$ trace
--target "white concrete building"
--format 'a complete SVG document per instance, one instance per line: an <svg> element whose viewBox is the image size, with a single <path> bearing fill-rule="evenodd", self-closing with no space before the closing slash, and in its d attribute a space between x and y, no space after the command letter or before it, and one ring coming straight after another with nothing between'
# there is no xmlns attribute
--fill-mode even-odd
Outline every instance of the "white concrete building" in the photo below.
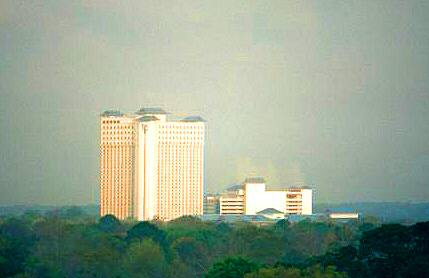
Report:
<svg viewBox="0 0 429 278"><path fill-rule="evenodd" d="M229 192L221 197L220 200L221 214L238 214L255 215L267 209L275 210L287 215L295 214L300 215L312 215L312 189L308 188L289 188L285 190L267 190L266 188L265 181L261 178L250 178L245 181L241 189L234 192Z"/></svg>
<svg viewBox="0 0 429 278"><path fill-rule="evenodd" d="M312 189L308 188L290 188L286 190L286 209L285 213L287 214L312 215Z"/></svg>
<svg viewBox="0 0 429 278"><path fill-rule="evenodd" d="M255 215L259 212L265 209L271 208L285 213L286 207L286 196L285 191L267 191L265 183L263 179L257 178L253 178L251 179L246 179L244 186L245 196L245 214L250 215Z"/></svg>
<svg viewBox="0 0 429 278"><path fill-rule="evenodd" d="M112 214L121 219L131 217L140 220L149 220L153 219L170 220L185 215L203 215L204 161L205 123L200 117L188 117L179 121L167 121L166 112L158 108L143 108L134 114L126 115L116 112L106 112L101 115L100 122L101 131L100 136L100 215Z"/></svg>
<svg viewBox="0 0 429 278"><path fill-rule="evenodd" d="M359 219L359 214L354 212L331 212L333 213L329 213L329 218L334 219L348 220L349 219Z"/></svg>

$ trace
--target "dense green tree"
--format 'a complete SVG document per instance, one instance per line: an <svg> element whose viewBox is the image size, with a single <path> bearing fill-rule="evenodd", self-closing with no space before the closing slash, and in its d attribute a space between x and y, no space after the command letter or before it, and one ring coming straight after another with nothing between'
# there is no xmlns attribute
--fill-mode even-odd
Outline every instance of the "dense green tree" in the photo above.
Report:
<svg viewBox="0 0 429 278"><path fill-rule="evenodd" d="M124 247L121 240L111 234L100 231L96 226L85 224L71 224L64 220L59 218L49 218L40 222L35 225L35 233L38 239L34 247L31 251L30 256L26 263L26 272L30 274L34 277L116 277L117 262Z"/></svg>
<svg viewBox="0 0 429 278"><path fill-rule="evenodd" d="M366 267L360 259L358 251L355 247L351 246L346 246L337 250L329 252L326 254L319 257L316 261L320 263L326 267L330 265L335 265L337 269L342 272L347 272L352 277L368 277L368 272Z"/></svg>
<svg viewBox="0 0 429 278"><path fill-rule="evenodd" d="M82 209L82 208L76 206L73 206L65 208L62 210L60 210L60 213L63 218L71 220L70 219L77 221L75 220L82 220L86 218L87 216L87 215Z"/></svg>
<svg viewBox="0 0 429 278"><path fill-rule="evenodd" d="M100 218L98 225L101 230L105 232L109 232L111 233L120 231L121 225L120 221L114 216L109 214L110 215L106 215Z"/></svg>
<svg viewBox="0 0 429 278"><path fill-rule="evenodd" d="M205 277L208 278L242 278L245 274L250 273L258 269L258 265L244 258L240 257L229 257L224 260L216 263L211 267Z"/></svg>
<svg viewBox="0 0 429 278"><path fill-rule="evenodd" d="M397 224L393 224L383 225L376 229L364 233L360 241L360 258L365 264L370 274L375 277L407 277L417 275L414 273L419 273L419 277L429 277L429 250L428 246L429 236L429 222L424 223L418 223L409 227Z"/></svg>
<svg viewBox="0 0 429 278"><path fill-rule="evenodd" d="M334 267L330 266L325 268L323 268L318 265L315 265L301 270L295 267L282 267L284 266L268 267L262 268L254 272L245 275L245 278L346 278L348 274L336 271Z"/></svg>
<svg viewBox="0 0 429 278"><path fill-rule="evenodd" d="M176 240L173 244L173 248L177 253L179 257L189 268L193 273L193 277L199 277L207 271L208 265L208 255L204 245L200 242L190 237L184 237Z"/></svg>
<svg viewBox="0 0 429 278"><path fill-rule="evenodd" d="M278 221L274 224L274 227L275 231L282 233L286 233L288 229L290 224L289 223L286 219L282 219Z"/></svg>
<svg viewBox="0 0 429 278"><path fill-rule="evenodd" d="M162 251L159 245L151 239L144 239L144 240L131 243L125 254L123 261L123 270L122 277L157 278L163 278L168 275L167 264L162 253Z"/></svg>
<svg viewBox="0 0 429 278"><path fill-rule="evenodd" d="M120 221L113 216L105 216L96 221L73 207L68 210L60 209L45 215L26 213L19 217L0 217L0 277L167 277L181 278L190 277L300 277L343 278L346 272L351 278L406 277L429 277L429 221L409 226L393 224L380 226L366 223L322 223L307 221L296 223L280 221L273 225L259 226L249 223L235 223L231 224L206 222L194 217L187 216L168 222L150 222Z"/></svg>
<svg viewBox="0 0 429 278"><path fill-rule="evenodd" d="M278 267L270 267L266 268L262 268L255 272L249 273L245 275L245 278L302 278L301 271L300 269L291 267L292 268Z"/></svg>
<svg viewBox="0 0 429 278"><path fill-rule="evenodd" d="M152 239L152 240L156 242L162 246L167 244L166 237L166 235L164 231L159 229L156 225L151 223L147 221L142 221L137 224L127 231L127 235L126 240L130 242L134 240Z"/></svg>
<svg viewBox="0 0 429 278"><path fill-rule="evenodd" d="M225 250L227 247L225 243L229 233L218 229L218 225L214 223L202 221L193 217L185 216L169 222L161 226L166 232L168 241L172 243L176 242L179 238L190 238L194 239L196 243L203 250L206 255L205 261L210 262L210 263L219 258L225 256ZM221 228L229 229L228 225L224 224Z"/></svg>
<svg viewBox="0 0 429 278"><path fill-rule="evenodd" d="M11 218L5 220L0 226L0 277L9 277L22 272L24 268L24 263L34 243L34 236L28 223L20 219L15 218Z"/></svg>
<svg viewBox="0 0 429 278"><path fill-rule="evenodd" d="M282 261L287 264L293 264L300 265L304 264L307 259L313 256L319 256L329 251L339 238L336 232L336 228L334 224L306 221L302 221L291 226L283 236L283 245L284 251Z"/></svg>
<svg viewBox="0 0 429 278"><path fill-rule="evenodd" d="M310 278L346 278L348 277L346 273L336 271L335 267L334 266L330 266L323 268L319 266L321 265L313 265L313 266L306 268L303 272L303 277Z"/></svg>
<svg viewBox="0 0 429 278"><path fill-rule="evenodd" d="M273 232L271 228L259 227L246 223L238 225L232 230L227 239L228 243L226 247L225 253L231 256L244 256L261 263L266 263L270 264L278 261L282 254L282 249L278 247L282 245L282 241L281 236Z"/></svg>

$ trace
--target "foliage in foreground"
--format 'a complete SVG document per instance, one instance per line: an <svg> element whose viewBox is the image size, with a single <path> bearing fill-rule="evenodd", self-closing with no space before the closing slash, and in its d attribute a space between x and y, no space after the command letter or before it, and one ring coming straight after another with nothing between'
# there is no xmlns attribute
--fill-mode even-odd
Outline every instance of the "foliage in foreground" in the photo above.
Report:
<svg viewBox="0 0 429 278"><path fill-rule="evenodd" d="M64 214L52 213L41 215L30 213L17 218L11 217L0 218L0 277L178 277L232 277L237 278L300 277L353 277L429 277L429 222L408 226L394 224L377 227L369 223L353 223L343 224L303 222L291 225L286 221L280 221L276 224L260 227L246 223L229 224L204 222L192 217L184 217L167 223L119 221L111 215L95 220L75 210Z"/></svg>

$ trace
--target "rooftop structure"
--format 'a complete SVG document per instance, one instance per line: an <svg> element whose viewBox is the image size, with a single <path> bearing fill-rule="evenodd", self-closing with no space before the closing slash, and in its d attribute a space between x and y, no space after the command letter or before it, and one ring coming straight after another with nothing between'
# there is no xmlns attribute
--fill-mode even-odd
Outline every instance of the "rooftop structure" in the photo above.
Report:
<svg viewBox="0 0 429 278"><path fill-rule="evenodd" d="M156 107L145 107L147 108L142 108L137 111L136 114L140 115L151 114L157 114L164 115L168 114L164 109Z"/></svg>
<svg viewBox="0 0 429 278"><path fill-rule="evenodd" d="M205 122L205 121L202 117L198 116L190 116L189 117L185 117L185 118L181 120L184 122Z"/></svg>
<svg viewBox="0 0 429 278"><path fill-rule="evenodd" d="M244 184L254 183L255 184L265 184L265 179L262 177L252 177L250 178L246 178L244 182Z"/></svg>
<svg viewBox="0 0 429 278"><path fill-rule="evenodd" d="M123 113L118 110L108 110L104 111L101 115L101 116L106 117L118 117L123 116Z"/></svg>

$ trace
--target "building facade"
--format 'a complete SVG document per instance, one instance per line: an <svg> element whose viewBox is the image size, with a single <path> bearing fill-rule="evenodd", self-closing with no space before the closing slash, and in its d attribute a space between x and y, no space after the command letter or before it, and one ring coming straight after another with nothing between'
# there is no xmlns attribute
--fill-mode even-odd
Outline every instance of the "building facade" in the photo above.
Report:
<svg viewBox="0 0 429 278"><path fill-rule="evenodd" d="M204 214L219 214L220 212L220 204L219 202L220 196L216 194L206 194L204 197Z"/></svg>
<svg viewBox="0 0 429 278"><path fill-rule="evenodd" d="M100 120L100 215L113 214L120 219L133 218L140 220L149 220L153 219L170 220L185 215L203 215L204 164L205 134L205 121L199 117L188 117L179 121L167 121L167 113L161 109L155 108L144 108L133 114L127 115L114 111L109 111L102 114Z"/></svg>
<svg viewBox="0 0 429 278"><path fill-rule="evenodd" d="M283 213L283 215L312 215L312 189L306 187L298 188L294 188L292 187L285 190L266 190L265 180L261 178L250 178L245 181L241 187L241 188L234 191L229 191L220 197L220 214L234 214L257 215L266 210L277 211Z"/></svg>
<svg viewBox="0 0 429 278"><path fill-rule="evenodd" d="M312 215L312 189L308 188L289 188L286 192L286 208L285 213L289 215L295 214L302 215Z"/></svg>
<svg viewBox="0 0 429 278"><path fill-rule="evenodd" d="M220 200L219 198L220 204L220 214L223 215L227 214L228 215L240 215L245 214L245 196L244 191L243 189L239 189L235 191L230 191L221 195Z"/></svg>

